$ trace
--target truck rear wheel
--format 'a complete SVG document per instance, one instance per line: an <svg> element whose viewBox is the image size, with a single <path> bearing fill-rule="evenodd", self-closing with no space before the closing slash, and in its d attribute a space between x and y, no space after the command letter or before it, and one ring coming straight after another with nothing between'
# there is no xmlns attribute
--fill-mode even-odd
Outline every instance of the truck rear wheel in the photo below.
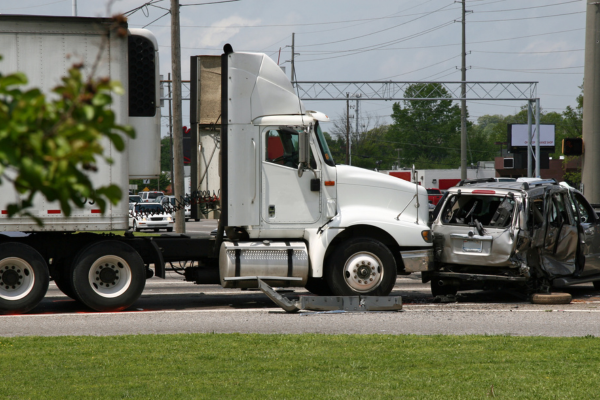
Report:
<svg viewBox="0 0 600 400"><path fill-rule="evenodd" d="M41 255L32 247L21 243L5 243L0 245L0 314L15 314L24 313L34 308L44 297L47 291L49 283L49 273L46 263Z"/></svg>
<svg viewBox="0 0 600 400"><path fill-rule="evenodd" d="M145 286L146 276L145 266L141 257L131 246L117 241L106 241L93 244L82 250L76 258L72 266L71 275L74 289L77 296L85 305L97 311L118 311L126 309L139 298Z"/></svg>
<svg viewBox="0 0 600 400"><path fill-rule="evenodd" d="M393 289L397 277L395 260L389 249L379 241L363 237L349 240L341 244L331 255L326 271L326 280L334 295L366 295L387 296Z"/></svg>

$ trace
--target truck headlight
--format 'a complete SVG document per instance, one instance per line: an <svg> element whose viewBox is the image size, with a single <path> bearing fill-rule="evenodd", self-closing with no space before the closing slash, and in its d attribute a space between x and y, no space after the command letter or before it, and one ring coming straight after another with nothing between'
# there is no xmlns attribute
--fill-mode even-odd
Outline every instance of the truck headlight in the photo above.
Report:
<svg viewBox="0 0 600 400"><path fill-rule="evenodd" d="M430 230L423 230L421 233L422 237L424 240L424 241L428 243L432 243L433 241L433 232Z"/></svg>

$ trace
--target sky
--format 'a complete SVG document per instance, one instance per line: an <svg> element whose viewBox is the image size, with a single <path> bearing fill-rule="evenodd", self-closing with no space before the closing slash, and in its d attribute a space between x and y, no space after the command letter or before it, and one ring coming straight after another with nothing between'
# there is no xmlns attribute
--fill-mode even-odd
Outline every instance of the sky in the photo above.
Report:
<svg viewBox="0 0 600 400"><path fill-rule="evenodd" d="M364 81L383 80L406 81L460 81L461 25L461 4L452 0L289 0L180 0L182 79L189 80L189 56L221 54L224 43L230 43L235 51L264 52L285 68L289 77L292 37L295 33L297 81ZM586 0L466 0L466 19L467 81L538 81L537 91L542 110L561 112L569 105L575 107L583 77ZM171 70L169 0L155 1L152 5L139 8L150 0L77 0L78 16L103 17L138 9L128 17L129 27L150 29L156 36L160 47L160 72L166 77ZM66 16L72 15L73 0L0 0L0 13ZM474 102L468 102L469 117L473 121L485 114L514 115L525 102ZM379 119L379 123L390 123L392 103L381 101L361 101L359 122L364 125ZM339 118L345 109L344 101L305 101L305 107L325 112L333 119ZM183 101L183 124L189 126L189 101ZM167 133L168 119L163 117L163 135ZM163 107L163 116L169 115Z"/></svg>

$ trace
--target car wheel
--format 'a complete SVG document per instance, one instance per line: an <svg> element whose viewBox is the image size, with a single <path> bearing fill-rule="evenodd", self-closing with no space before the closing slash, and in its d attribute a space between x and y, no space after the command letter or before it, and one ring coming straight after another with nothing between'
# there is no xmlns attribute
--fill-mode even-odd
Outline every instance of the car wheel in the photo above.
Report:
<svg viewBox="0 0 600 400"><path fill-rule="evenodd" d="M378 240L362 237L348 240L336 248L329 259L329 264L325 271L326 282L334 295L370 295L387 296L393 289L397 276L395 259L389 249Z"/></svg>
<svg viewBox="0 0 600 400"><path fill-rule="evenodd" d="M309 277L305 286L308 291L316 295L324 296L332 295L332 291L324 278L317 278Z"/></svg>
<svg viewBox="0 0 600 400"><path fill-rule="evenodd" d="M572 298L571 294L567 293L551 293L547 294L537 293L532 295L531 302L534 304L568 304L571 302Z"/></svg>
<svg viewBox="0 0 600 400"><path fill-rule="evenodd" d="M49 283L49 274L47 264L41 255L33 247L20 243L11 242L0 245L0 314L15 314L24 313L36 307L46 294Z"/></svg>
<svg viewBox="0 0 600 400"><path fill-rule="evenodd" d="M450 285L444 284L444 280L435 278L437 279L432 279L430 283L432 295L435 297L437 296L441 296L456 295L458 291L458 287L454 285Z"/></svg>
<svg viewBox="0 0 600 400"><path fill-rule="evenodd" d="M141 230L137 225L137 224L134 220L133 226L133 230L137 232L140 232Z"/></svg>
<svg viewBox="0 0 600 400"><path fill-rule="evenodd" d="M146 278L145 266L141 257L131 246L117 241L104 241L89 246L81 251L76 258L71 268L71 275L74 289L79 299L87 306L97 311L119 311L127 308L139 298L145 286Z"/></svg>

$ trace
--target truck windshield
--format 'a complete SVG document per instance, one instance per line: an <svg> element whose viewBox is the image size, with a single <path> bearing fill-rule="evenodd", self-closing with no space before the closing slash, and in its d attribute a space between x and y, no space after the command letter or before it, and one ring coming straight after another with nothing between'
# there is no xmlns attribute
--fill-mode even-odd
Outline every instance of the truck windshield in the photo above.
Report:
<svg viewBox="0 0 600 400"><path fill-rule="evenodd" d="M318 141L319 147L321 151L326 164L331 166L335 166L334 160L320 126L317 121L315 129L316 134Z"/></svg>

